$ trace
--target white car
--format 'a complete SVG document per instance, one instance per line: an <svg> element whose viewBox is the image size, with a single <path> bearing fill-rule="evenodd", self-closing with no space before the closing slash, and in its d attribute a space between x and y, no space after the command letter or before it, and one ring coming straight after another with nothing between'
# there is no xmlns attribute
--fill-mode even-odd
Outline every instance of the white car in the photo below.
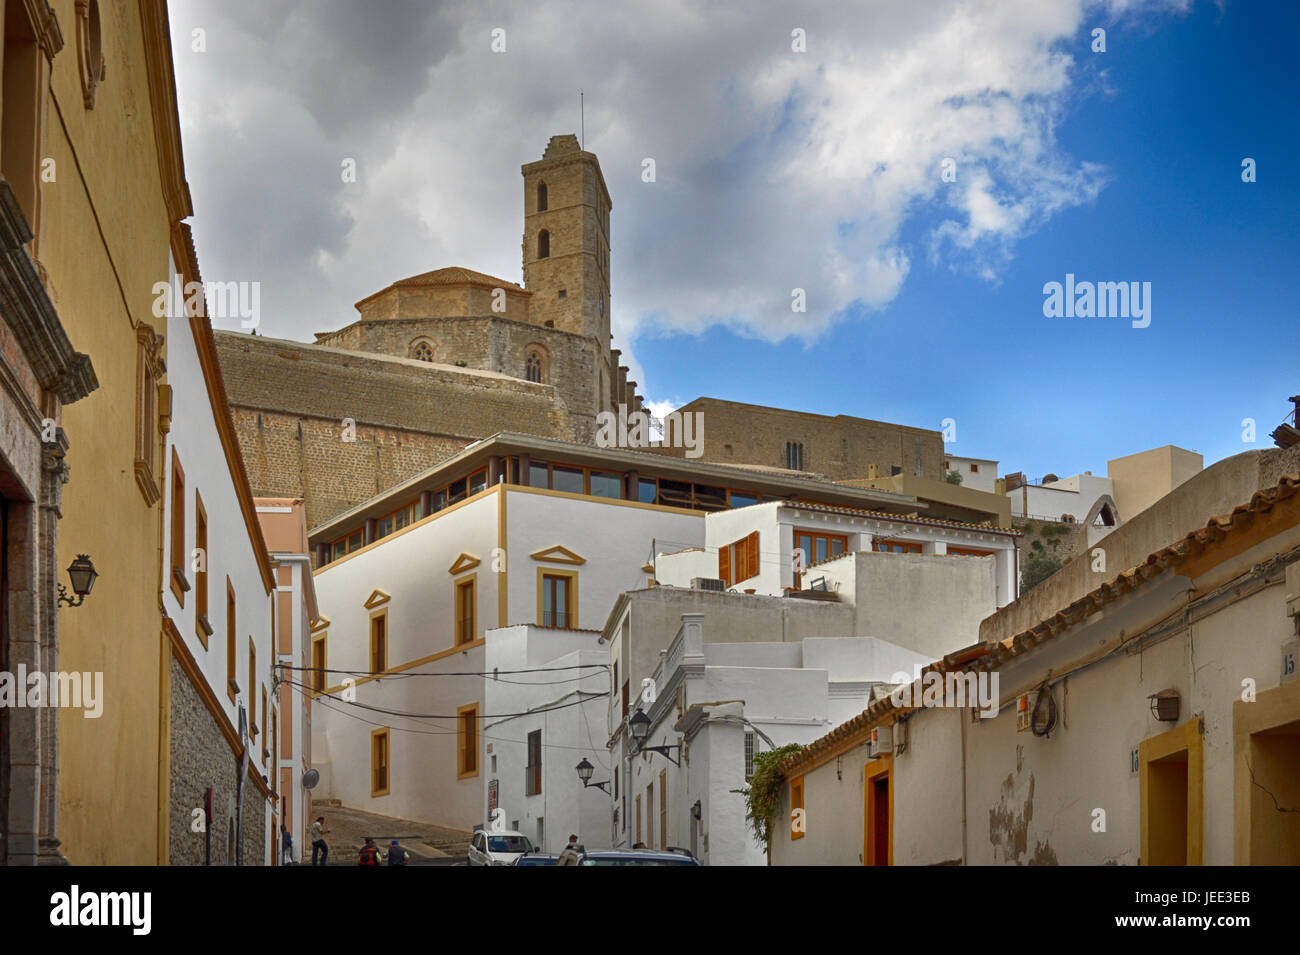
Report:
<svg viewBox="0 0 1300 955"><path fill-rule="evenodd" d="M467 864L471 866L499 866L512 865L520 856L533 852L533 845L527 836L514 830L494 831L479 830L474 833L467 854Z"/></svg>

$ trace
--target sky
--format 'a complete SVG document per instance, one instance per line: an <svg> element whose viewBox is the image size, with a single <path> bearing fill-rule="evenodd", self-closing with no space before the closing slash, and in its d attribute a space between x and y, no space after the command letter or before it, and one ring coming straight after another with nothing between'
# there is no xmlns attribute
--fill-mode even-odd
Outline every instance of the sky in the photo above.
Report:
<svg viewBox="0 0 1300 955"><path fill-rule="evenodd" d="M205 280L261 283L261 335L302 340L355 321L354 302L405 276L456 264L521 283L522 164L539 159L551 135L584 132L611 192L613 342L656 410L705 396L947 430L949 454L998 459L1001 473L1105 474L1107 460L1168 443L1200 452L1207 463L1270 443L1300 385L1299 81L1293 68L1300 4L1265 0L874 0L870 3L530 2L379 0L174 0L169 6L194 236ZM1048 288L1073 282L1139 283L1146 318L1046 315Z"/></svg>

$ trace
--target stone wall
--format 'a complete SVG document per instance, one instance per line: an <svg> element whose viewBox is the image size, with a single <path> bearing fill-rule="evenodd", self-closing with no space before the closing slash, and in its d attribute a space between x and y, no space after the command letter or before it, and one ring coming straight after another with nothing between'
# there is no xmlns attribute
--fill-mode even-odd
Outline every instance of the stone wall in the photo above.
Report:
<svg viewBox="0 0 1300 955"><path fill-rule="evenodd" d="M683 406L681 412L701 412L704 438L702 460L725 464L745 464L784 468L786 442L803 444L803 470L838 480L869 477L869 465L877 465L881 477L888 477L895 466L903 473L938 480L943 479L943 442L939 432L844 415L828 416L738 403L702 397ZM664 449L664 453L684 456L684 448Z"/></svg>
<svg viewBox="0 0 1300 955"><path fill-rule="evenodd" d="M180 664L173 658L171 662L170 738L169 861L170 865L203 865L206 857L205 833L193 831L194 810L203 808L207 788L214 788L214 818L211 827L211 865L234 865L230 850L230 833L235 815L238 762L219 726ZM246 865L263 865L266 848L266 805L264 797L251 781L246 781L244 791L245 804L242 825L242 862Z"/></svg>

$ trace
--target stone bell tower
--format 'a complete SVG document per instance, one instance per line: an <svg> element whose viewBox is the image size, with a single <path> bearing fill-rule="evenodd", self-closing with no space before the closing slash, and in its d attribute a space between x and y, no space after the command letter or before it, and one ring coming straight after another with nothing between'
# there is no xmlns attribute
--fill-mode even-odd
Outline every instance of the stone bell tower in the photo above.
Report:
<svg viewBox="0 0 1300 955"><path fill-rule="evenodd" d="M529 304L529 321L594 339L600 354L608 354L610 339L610 213L613 206L595 154L582 150L574 134L552 136L541 160L523 165L524 193L523 271L525 288L534 293Z"/></svg>

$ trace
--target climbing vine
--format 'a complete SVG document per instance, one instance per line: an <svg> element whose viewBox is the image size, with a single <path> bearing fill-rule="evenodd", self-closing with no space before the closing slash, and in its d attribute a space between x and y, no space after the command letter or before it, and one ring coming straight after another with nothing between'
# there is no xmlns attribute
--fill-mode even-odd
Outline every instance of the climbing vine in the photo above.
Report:
<svg viewBox="0 0 1300 955"><path fill-rule="evenodd" d="M778 770L779 764L790 755L800 752L804 747L800 744L789 744L769 751L755 753L753 759L753 772L748 787L732 791L742 795L746 800L748 821L758 841L768 850L772 825L779 809L784 778Z"/></svg>

